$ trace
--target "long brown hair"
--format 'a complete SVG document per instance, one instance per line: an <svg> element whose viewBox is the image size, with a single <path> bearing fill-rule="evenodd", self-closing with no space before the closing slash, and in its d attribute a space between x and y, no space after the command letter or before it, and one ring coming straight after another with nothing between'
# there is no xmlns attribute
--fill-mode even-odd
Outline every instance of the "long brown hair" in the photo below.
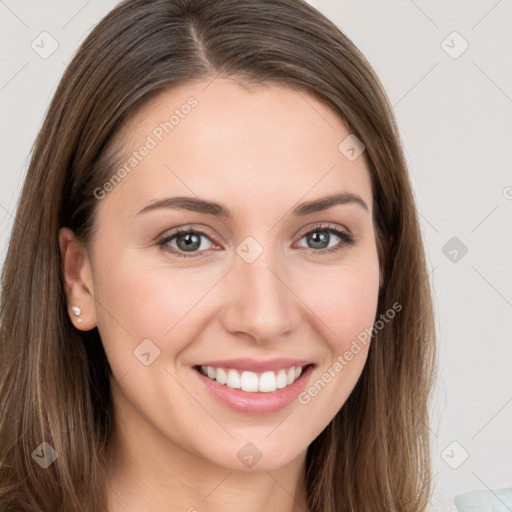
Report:
<svg viewBox="0 0 512 512"><path fill-rule="evenodd" d="M97 512L106 509L105 464L113 423L109 365L97 330L77 332L68 317L58 240L59 227L68 226L86 243L91 241L97 200L93 191L107 180L115 166L115 135L127 116L160 91L193 80L211 80L218 76L284 85L310 93L334 110L364 145L373 189L374 223L383 283L380 290L377 319L398 302L403 310L374 334L363 373L346 403L322 433L309 445L306 463L306 481L309 504L313 512L360 511L424 511L432 493L428 423L430 394L436 369L435 334L431 294L420 230L408 173L390 103L371 66L357 48L332 22L302 0L126 0L113 9L93 30L80 47L61 80L36 141L18 207L2 275L2 303L0 319L0 510ZM57 462L44 469L34 462L32 453L45 441L58 452Z"/></svg>

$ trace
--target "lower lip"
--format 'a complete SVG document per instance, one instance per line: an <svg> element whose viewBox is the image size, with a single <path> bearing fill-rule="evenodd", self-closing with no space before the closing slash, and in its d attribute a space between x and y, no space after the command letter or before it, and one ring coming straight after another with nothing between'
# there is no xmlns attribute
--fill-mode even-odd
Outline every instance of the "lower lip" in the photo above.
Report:
<svg viewBox="0 0 512 512"><path fill-rule="evenodd" d="M229 408L238 412L257 415L271 414L283 409L292 403L303 390L305 388L310 375L313 369L314 365L308 365L297 379L290 385L272 392L246 392L239 389L233 389L224 384L220 384L216 381L205 376L196 369L192 367L192 371L196 374L200 381L213 396L218 401Z"/></svg>

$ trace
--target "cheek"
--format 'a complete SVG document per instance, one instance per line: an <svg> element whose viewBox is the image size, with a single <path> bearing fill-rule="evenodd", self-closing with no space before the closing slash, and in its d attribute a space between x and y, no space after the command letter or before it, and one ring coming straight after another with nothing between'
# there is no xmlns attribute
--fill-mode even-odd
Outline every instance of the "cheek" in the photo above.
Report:
<svg viewBox="0 0 512 512"><path fill-rule="evenodd" d="M376 253L370 253L366 258L335 267L328 267L317 272L315 276L314 285L303 289L310 290L307 294L307 302L311 309L321 320L324 326L325 337L329 343L331 350L337 354L343 353L354 339L367 328L371 328L374 322L378 303L379 281L379 268Z"/></svg>
<svg viewBox="0 0 512 512"><path fill-rule="evenodd" d="M194 330L201 327L195 315L198 305L219 278L216 272L199 272L193 269L176 268L170 269L168 264L145 265L135 253L127 253L118 258L114 264L106 260L96 269L95 296L97 304L98 329L109 357L116 367L116 360L124 367L133 365L133 351L145 340L150 339L165 356L173 356L180 352L194 336ZM185 329L187 336L182 336Z"/></svg>
<svg viewBox="0 0 512 512"><path fill-rule="evenodd" d="M379 276L378 258L374 255L342 267L326 269L317 275L315 293L310 292L308 296L309 303L313 305L312 309L321 320L323 339L327 347L326 357L314 378L306 389L298 397L298 403L321 421L311 427L310 437L315 437L335 415L345 403L360 377L367 359L371 337L371 329L374 324L378 304Z"/></svg>

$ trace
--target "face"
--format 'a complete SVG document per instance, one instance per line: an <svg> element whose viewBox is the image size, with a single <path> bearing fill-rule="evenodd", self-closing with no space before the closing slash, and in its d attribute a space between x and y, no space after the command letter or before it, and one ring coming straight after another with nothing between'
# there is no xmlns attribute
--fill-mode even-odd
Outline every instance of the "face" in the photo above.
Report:
<svg viewBox="0 0 512 512"><path fill-rule="evenodd" d="M210 83L190 83L160 94L142 107L127 121L119 135L126 150L108 182L99 190L95 234L84 261L81 278L90 295L74 286L70 295L81 304L83 323L74 325L83 330L97 326L112 370L114 403L123 435L155 440L163 447L230 469L248 470L256 459L258 469L272 470L304 455L307 448L342 407L357 382L366 361L369 344L358 343L359 351L353 350L354 340L374 323L377 307L379 268L372 214L372 188L364 155L349 160L338 146L350 133L335 113L311 96L283 86L269 84L246 88L229 79L218 79ZM334 195L339 200L318 202Z"/></svg>

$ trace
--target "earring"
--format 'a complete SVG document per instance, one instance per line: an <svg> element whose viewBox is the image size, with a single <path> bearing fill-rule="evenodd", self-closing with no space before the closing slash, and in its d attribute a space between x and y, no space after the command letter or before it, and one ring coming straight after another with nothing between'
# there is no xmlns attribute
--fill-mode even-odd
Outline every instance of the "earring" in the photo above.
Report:
<svg viewBox="0 0 512 512"><path fill-rule="evenodd" d="M83 320L80 318L79 317L82 311L80 307L74 306L72 306L71 309L75 317L77 317L77 322L79 322L79 323Z"/></svg>

